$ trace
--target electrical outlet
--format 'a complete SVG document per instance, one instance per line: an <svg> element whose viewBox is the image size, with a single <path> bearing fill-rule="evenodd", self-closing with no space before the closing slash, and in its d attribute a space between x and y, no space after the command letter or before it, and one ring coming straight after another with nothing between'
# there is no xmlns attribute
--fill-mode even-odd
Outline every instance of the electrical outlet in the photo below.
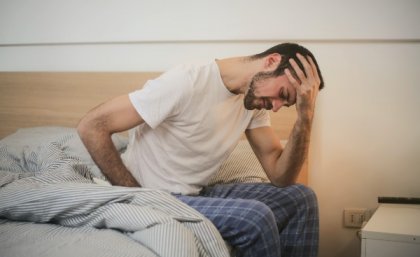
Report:
<svg viewBox="0 0 420 257"><path fill-rule="evenodd" d="M364 208L345 208L343 214L344 226L347 227L356 228L360 228L362 227L364 222L368 220L370 215L368 209Z"/></svg>

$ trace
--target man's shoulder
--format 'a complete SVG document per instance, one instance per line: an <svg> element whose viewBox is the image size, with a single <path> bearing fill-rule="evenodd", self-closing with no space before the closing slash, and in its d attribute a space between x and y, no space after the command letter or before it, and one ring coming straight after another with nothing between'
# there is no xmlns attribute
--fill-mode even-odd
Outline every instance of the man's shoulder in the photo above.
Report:
<svg viewBox="0 0 420 257"><path fill-rule="evenodd" d="M213 60L199 60L195 61L191 61L182 63L172 67L166 72L164 73L169 73L173 72L178 73L193 73L198 72L202 70L210 69L215 65L215 61Z"/></svg>

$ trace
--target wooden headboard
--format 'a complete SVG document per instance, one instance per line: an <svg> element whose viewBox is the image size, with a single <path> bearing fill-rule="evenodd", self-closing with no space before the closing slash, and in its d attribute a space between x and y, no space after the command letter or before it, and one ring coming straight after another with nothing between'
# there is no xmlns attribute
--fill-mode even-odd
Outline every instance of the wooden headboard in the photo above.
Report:
<svg viewBox="0 0 420 257"><path fill-rule="evenodd" d="M160 72L0 72L0 139L20 128L43 126L60 126L75 127L80 119L92 108L105 101L121 94L125 94L142 87L145 82L158 76ZM295 108L283 108L277 113L272 113L272 125L282 140L287 140L296 118ZM307 166L305 163L299 181L306 184L307 180Z"/></svg>

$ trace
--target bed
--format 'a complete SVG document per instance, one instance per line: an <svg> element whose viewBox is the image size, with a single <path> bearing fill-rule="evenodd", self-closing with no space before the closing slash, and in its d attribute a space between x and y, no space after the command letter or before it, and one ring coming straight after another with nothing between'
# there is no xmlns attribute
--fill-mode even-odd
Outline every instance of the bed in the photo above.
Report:
<svg viewBox="0 0 420 257"><path fill-rule="evenodd" d="M92 160L78 137L75 127L79 119L90 109L108 99L141 87L147 80L159 76L158 72L103 72L99 73L81 72L14 72L0 74L0 252L0 256L186 256L233 256L234 254L215 228L207 219L169 194L161 191L142 188L130 188L111 186ZM209 183L256 182L269 182L246 140L242 139ZM292 107L272 116L273 126L282 140L286 141L295 119L295 114ZM122 153L127 145L127 134L113 134L113 144ZM305 164L297 182L307 184L307 165Z"/></svg>

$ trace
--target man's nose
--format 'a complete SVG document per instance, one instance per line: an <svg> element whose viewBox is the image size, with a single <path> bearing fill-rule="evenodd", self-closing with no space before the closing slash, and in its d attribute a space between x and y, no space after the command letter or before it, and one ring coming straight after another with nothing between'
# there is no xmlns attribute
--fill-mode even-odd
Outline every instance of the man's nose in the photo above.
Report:
<svg viewBox="0 0 420 257"><path fill-rule="evenodd" d="M273 112L277 112L283 105L283 102L279 100L275 99L273 99L272 102L273 107L272 110Z"/></svg>

